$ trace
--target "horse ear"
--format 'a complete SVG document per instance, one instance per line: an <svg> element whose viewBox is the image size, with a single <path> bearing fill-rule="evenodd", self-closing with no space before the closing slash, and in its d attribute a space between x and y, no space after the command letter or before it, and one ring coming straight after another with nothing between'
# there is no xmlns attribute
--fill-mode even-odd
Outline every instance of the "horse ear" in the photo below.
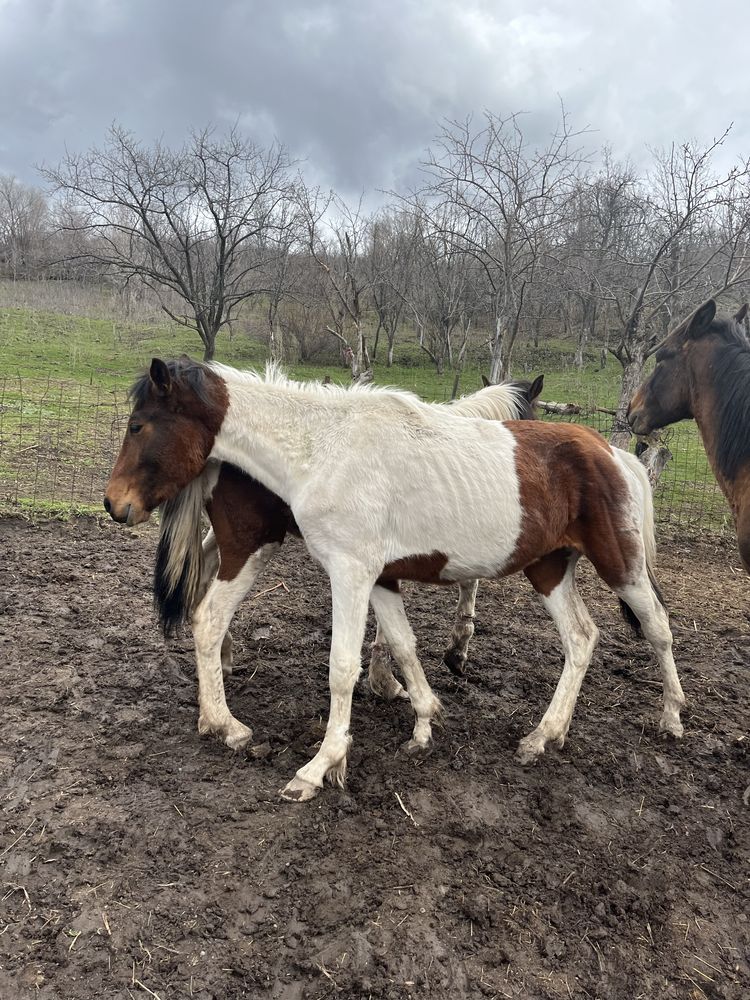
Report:
<svg viewBox="0 0 750 1000"><path fill-rule="evenodd" d="M542 374L532 381L527 394L529 402L533 404L540 396L543 390L544 382L544 375Z"/></svg>
<svg viewBox="0 0 750 1000"><path fill-rule="evenodd" d="M171 377L167 365L160 358L153 358L149 372L151 381L156 390L159 395L165 396L171 391Z"/></svg>
<svg viewBox="0 0 750 1000"><path fill-rule="evenodd" d="M747 315L748 311L748 303L744 303L737 312L734 317L734 321L738 323L742 323L745 319Z"/></svg>
<svg viewBox="0 0 750 1000"><path fill-rule="evenodd" d="M690 320L686 332L686 336L695 338L699 337L706 332L714 318L716 311L716 302L712 299L710 299L697 309Z"/></svg>
<svg viewBox="0 0 750 1000"><path fill-rule="evenodd" d="M486 387L490 387L492 384L490 380L483 374L481 375L483 386Z"/></svg>

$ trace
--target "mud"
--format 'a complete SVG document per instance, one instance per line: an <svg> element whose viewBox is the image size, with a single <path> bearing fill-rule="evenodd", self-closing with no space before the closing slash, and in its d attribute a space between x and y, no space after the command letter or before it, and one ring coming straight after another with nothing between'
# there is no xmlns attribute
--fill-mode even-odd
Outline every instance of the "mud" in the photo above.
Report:
<svg viewBox="0 0 750 1000"><path fill-rule="evenodd" d="M455 679L440 662L456 596L450 589L410 587L406 601L430 681L443 701L447 717L431 755L418 761L398 752L412 725L409 704L378 702L361 679L355 694L347 790L328 787L311 803L296 806L278 799L277 790L313 752L326 717L330 615L325 580L298 540L289 541L235 621L237 672L226 684L234 715L253 727L260 755L238 754L198 735L192 648L189 633L166 649L153 623L150 587L155 535L92 520L36 524L0 520L0 637L3 725L0 740L0 997L81 1000L130 997L299 1000L325 997L538 998L745 998L750 995L750 834L749 825L750 585L732 549L672 543L660 551L660 580L672 614L677 664L688 700L682 743L659 738L660 684L654 659L619 618L615 600L584 572L584 592L603 635L563 749L524 769L512 757L518 740L538 722L560 673L558 640L523 577L481 587L467 679Z"/></svg>

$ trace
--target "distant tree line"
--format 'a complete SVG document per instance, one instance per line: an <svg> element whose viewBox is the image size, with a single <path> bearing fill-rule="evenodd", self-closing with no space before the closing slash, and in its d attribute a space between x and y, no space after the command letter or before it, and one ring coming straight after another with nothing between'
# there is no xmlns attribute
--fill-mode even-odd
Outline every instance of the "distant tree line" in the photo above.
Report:
<svg viewBox="0 0 750 1000"><path fill-rule="evenodd" d="M720 167L726 133L706 146L689 141L650 151L644 167L616 159L606 147L595 159L586 153L587 134L574 132L563 109L556 128L545 144L528 140L525 116L485 113L479 121L445 122L421 165L421 183L416 190L393 193L375 214L309 185L283 146L260 147L235 129L222 133L209 128L192 134L181 149L143 144L123 128L112 127L104 144L44 169L45 191L0 176L0 273L14 280L43 277L115 282L128 289L149 289L172 319L199 332L206 358L213 358L219 333L237 321L249 299L262 305L268 347L272 357L309 360L325 345L336 344L355 378L369 378L373 359L389 367L397 344L410 338L439 371L460 370L469 352L481 349L493 382L512 374L514 347L523 336L537 344L554 335L573 339L579 366L592 346L617 358L622 368L622 392L616 427L647 360L674 320L706 298L734 288L736 297L747 296L750 283L750 160Z"/></svg>

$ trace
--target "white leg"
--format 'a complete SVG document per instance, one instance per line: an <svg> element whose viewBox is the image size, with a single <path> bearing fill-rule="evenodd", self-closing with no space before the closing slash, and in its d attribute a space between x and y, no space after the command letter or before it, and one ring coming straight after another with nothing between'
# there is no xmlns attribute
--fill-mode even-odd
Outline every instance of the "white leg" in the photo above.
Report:
<svg viewBox="0 0 750 1000"><path fill-rule="evenodd" d="M636 584L615 590L617 594L632 610L640 622L643 634L653 647L662 673L663 689L663 711L659 727L660 732L666 732L677 738L682 738L684 730L680 718L680 712L685 703L685 698L676 669L672 653L672 635L667 614L652 587L645 568Z"/></svg>
<svg viewBox="0 0 750 1000"><path fill-rule="evenodd" d="M372 645L368 679L371 690L377 696L389 701L400 699L408 700L408 694L392 672L390 649L382 636L381 625L378 621L375 639Z"/></svg>
<svg viewBox="0 0 750 1000"><path fill-rule="evenodd" d="M295 776L279 793L286 799L297 802L309 800L318 793L326 776L332 782L343 786L346 772L347 755L350 743L349 731L351 716L352 693L361 669L361 654L366 625L368 596L374 579L360 564L338 559L335 565L327 567L331 580L332 602L332 636L329 667L329 681L331 696L331 707L325 735L319 751L311 761L298 770Z"/></svg>
<svg viewBox="0 0 750 1000"><path fill-rule="evenodd" d="M599 637L599 633L576 588L574 576L578 555L572 555L562 580L547 596L540 594L543 604L554 620L561 638L565 656L564 668L551 702L540 723L533 732L520 741L516 757L523 764L531 763L544 753L546 745L550 740L562 747L567 733L580 689Z"/></svg>
<svg viewBox="0 0 750 1000"><path fill-rule="evenodd" d="M478 585L478 580L459 583L459 597L455 620L451 638L451 643L444 653L443 660L452 672L458 676L464 676L469 643L474 633L475 604Z"/></svg>
<svg viewBox="0 0 750 1000"><path fill-rule="evenodd" d="M203 540L202 546L203 552L203 568L195 605L196 609L206 595L208 589L218 572L220 561L218 546L213 529L210 528ZM221 651L222 670L225 677L231 676L233 668L233 642L231 634L227 631L222 642Z"/></svg>
<svg viewBox="0 0 750 1000"><path fill-rule="evenodd" d="M421 664L416 654L416 642L405 613L401 594L375 585L370 596L370 602L377 616L379 625L405 678L409 697L416 715L413 737L406 745L406 749L413 751L427 748L431 742L431 721L441 715L441 705L429 686Z"/></svg>
<svg viewBox="0 0 750 1000"><path fill-rule="evenodd" d="M252 739L252 731L233 717L226 704L220 651L225 634L236 609L261 571L279 548L279 543L270 543L257 550L247 561L236 577L229 581L216 579L210 586L206 595L193 613L192 624L195 643L199 701L199 731L202 735L210 733L220 736L229 748L240 749Z"/></svg>

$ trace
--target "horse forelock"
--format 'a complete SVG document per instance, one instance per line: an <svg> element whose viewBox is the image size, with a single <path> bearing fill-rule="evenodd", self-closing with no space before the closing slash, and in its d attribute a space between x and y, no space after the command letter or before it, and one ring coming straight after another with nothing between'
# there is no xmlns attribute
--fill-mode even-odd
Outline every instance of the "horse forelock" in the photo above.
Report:
<svg viewBox="0 0 750 1000"><path fill-rule="evenodd" d="M180 388L185 388L192 392L203 404L210 405L214 402L215 383L211 376L211 366L186 357L168 360L164 362L169 372L170 377L175 385ZM150 374L147 370L134 382L129 391L128 397L135 408L144 407L153 397L153 384Z"/></svg>

